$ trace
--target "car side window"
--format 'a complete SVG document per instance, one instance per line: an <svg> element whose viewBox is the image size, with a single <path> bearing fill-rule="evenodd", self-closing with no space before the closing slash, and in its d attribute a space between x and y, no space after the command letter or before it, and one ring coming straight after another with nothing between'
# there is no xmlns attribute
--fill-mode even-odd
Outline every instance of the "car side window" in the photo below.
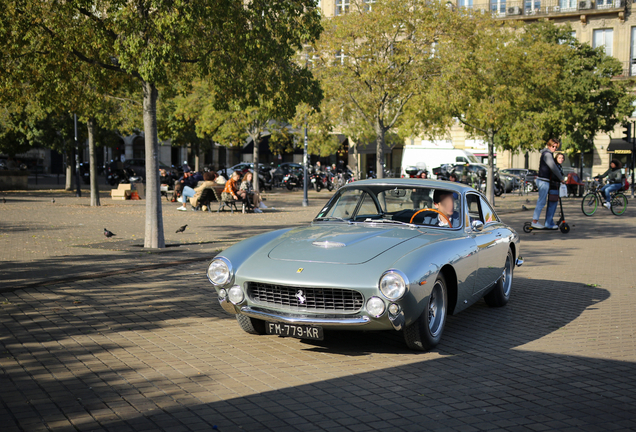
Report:
<svg viewBox="0 0 636 432"><path fill-rule="evenodd" d="M362 197L362 201L356 215L356 219L360 218L364 219L368 217L376 217L379 215L379 211L374 200L369 194L365 192Z"/></svg>
<svg viewBox="0 0 636 432"><path fill-rule="evenodd" d="M484 224L486 224L494 222L499 222L499 220L496 214L490 205L487 201L480 197L483 220Z"/></svg>
<svg viewBox="0 0 636 432"><path fill-rule="evenodd" d="M482 216L480 201L480 196L473 194L467 194L466 197L467 212L466 213L468 218L468 222L467 226L472 226L472 221L480 221L484 224L484 220Z"/></svg>

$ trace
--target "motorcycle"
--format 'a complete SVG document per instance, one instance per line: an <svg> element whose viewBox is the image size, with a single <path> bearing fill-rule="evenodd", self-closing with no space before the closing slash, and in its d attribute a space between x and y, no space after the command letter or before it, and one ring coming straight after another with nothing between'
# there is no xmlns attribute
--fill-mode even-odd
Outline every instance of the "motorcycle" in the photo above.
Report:
<svg viewBox="0 0 636 432"><path fill-rule="evenodd" d="M290 191L294 189L295 187L299 188L303 188L303 176L302 171L298 170L294 170L289 172L283 177L282 184L285 187Z"/></svg>
<svg viewBox="0 0 636 432"><path fill-rule="evenodd" d="M334 188L333 183L329 180L329 175L321 173L314 173L310 175L310 181L316 192L320 192L323 188L327 188L331 192Z"/></svg>
<svg viewBox="0 0 636 432"><path fill-rule="evenodd" d="M130 168L124 168L122 169L114 170L107 175L107 181L109 185L114 186L120 184L125 184L143 182L143 177L139 176Z"/></svg>

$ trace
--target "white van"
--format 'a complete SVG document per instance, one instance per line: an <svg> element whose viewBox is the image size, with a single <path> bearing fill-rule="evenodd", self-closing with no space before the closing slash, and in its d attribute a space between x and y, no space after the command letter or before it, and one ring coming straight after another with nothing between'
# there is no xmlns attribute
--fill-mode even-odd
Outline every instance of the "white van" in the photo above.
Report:
<svg viewBox="0 0 636 432"><path fill-rule="evenodd" d="M431 175L433 169L445 164L455 164L464 163L481 164L481 161L470 152L465 150L450 148L434 148L410 145L406 145L403 149L401 172L401 177L409 177L405 170L416 168L419 170L427 170Z"/></svg>

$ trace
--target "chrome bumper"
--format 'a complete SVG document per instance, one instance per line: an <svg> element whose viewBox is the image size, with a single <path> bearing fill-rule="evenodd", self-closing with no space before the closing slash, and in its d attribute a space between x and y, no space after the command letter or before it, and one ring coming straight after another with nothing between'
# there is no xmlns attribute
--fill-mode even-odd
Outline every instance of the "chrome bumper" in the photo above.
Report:
<svg viewBox="0 0 636 432"><path fill-rule="evenodd" d="M250 317L267 321L278 322L282 322L290 324L301 324L327 326L356 326L366 324L371 321L369 317L363 316L352 318L329 318L307 317L293 317L264 312L255 310L247 306L240 307L240 313Z"/></svg>

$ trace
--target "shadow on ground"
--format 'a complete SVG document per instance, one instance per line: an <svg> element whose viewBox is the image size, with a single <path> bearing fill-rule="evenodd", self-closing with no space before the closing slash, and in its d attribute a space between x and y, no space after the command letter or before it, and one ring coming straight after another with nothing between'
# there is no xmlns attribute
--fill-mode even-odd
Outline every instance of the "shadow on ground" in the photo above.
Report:
<svg viewBox="0 0 636 432"><path fill-rule="evenodd" d="M126 279L111 278L32 294L40 301L22 303L27 292L11 294L4 316L0 345L5 358L0 381L3 402L0 417L9 430L30 430L32 424L58 430L210 430L216 425L220 431L353 430L563 430L615 430L636 427L635 384L636 365L632 363L525 350L522 346L559 331L577 319L585 310L609 298L608 290L574 283L516 278L512 300L506 308L489 308L482 302L449 319L442 342L435 352L417 354L407 350L396 332L326 332L326 339L320 343L245 335L231 316L221 310L212 291L197 274L164 273L143 276L160 282L149 286L141 279L132 286ZM162 357L170 355L174 362L154 368L146 356ZM150 344L146 338L158 336L158 330L185 336L164 338ZM318 379L311 373L324 373L323 363L332 371L330 378ZM302 378L302 384L288 386L284 377ZM127 351L125 364L113 356L122 348ZM94 362L104 366L99 374L86 369ZM53 365L44 371L38 363L48 361ZM249 391L254 383L268 390ZM173 368L181 372L175 380Z"/></svg>

